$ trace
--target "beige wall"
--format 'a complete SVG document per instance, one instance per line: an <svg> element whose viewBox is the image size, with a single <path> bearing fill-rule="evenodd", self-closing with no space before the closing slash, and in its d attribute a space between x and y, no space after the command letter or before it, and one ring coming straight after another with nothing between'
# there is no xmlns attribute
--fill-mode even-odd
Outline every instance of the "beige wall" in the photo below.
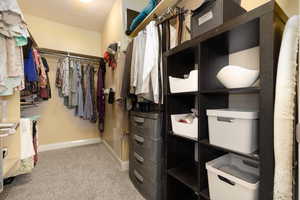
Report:
<svg viewBox="0 0 300 200"><path fill-rule="evenodd" d="M87 139L100 137L96 124L91 124L90 122L82 120L74 116L74 110L69 110L63 106L62 98L59 98L55 87L55 73L57 61L54 57L48 59L51 71L49 74L53 93L52 98L48 101L42 103L39 110L42 117L40 120L39 129L40 134L39 141L40 145L50 144L64 142ZM47 48L56 50L67 51L89 55L98 56L102 56L101 47L101 34L97 32L87 30L51 21L25 13L25 18L30 30L38 44L40 48Z"/></svg>
<svg viewBox="0 0 300 200"><path fill-rule="evenodd" d="M101 51L101 34L97 32L83 29L72 26L59 23L42 18L30 15L25 12L25 18L30 30L38 44L40 48L46 48L64 51L66 51L84 54L96 56L101 56L102 52Z"/></svg>
<svg viewBox="0 0 300 200"><path fill-rule="evenodd" d="M279 5L286 13L289 16L295 15L295 14L299 13L299 0L276 0L276 1ZM257 7L270 1L271 0L242 0L242 6L247 10L251 10Z"/></svg>
<svg viewBox="0 0 300 200"><path fill-rule="evenodd" d="M94 124L74 116L74 109L71 110L65 107L63 103L63 99L58 96L57 90L55 86L55 77L57 62L57 58L46 56L47 60L50 67L50 72L49 74L50 78L50 82L52 90L52 98L40 104L40 113L41 117L39 125L39 141L40 145L56 143L88 139L101 137L97 128L97 124Z"/></svg>
<svg viewBox="0 0 300 200"><path fill-rule="evenodd" d="M113 149L120 159L124 160L128 160L128 139L125 133L127 132L127 113L123 111L123 105L116 103L112 105L108 104L106 100L105 128L105 131L103 135L103 140ZM124 45L124 36L123 24L123 0L117 0L114 5L109 15L105 24L102 34L102 50L105 51L107 47L110 43L116 42L120 42ZM105 84L106 88L116 88L117 83L119 75L119 70L121 66L117 66L119 67L114 71L111 70L111 68L107 68L105 80Z"/></svg>
<svg viewBox="0 0 300 200"><path fill-rule="evenodd" d="M287 14L287 15L291 16L296 14L299 13L299 0L276 0L276 1L282 8ZM271 0L241 0L241 3L242 7L249 11L266 3L270 1ZM195 9L204 1L202 0L182 0L181 5L189 9Z"/></svg>
<svg viewBox="0 0 300 200"><path fill-rule="evenodd" d="M102 42L102 52L105 52L106 49L110 43L119 42L123 41L122 40L123 28L123 15L122 10L123 12L123 7L122 0L116 0L108 16L105 24L103 28L103 30L101 34Z"/></svg>

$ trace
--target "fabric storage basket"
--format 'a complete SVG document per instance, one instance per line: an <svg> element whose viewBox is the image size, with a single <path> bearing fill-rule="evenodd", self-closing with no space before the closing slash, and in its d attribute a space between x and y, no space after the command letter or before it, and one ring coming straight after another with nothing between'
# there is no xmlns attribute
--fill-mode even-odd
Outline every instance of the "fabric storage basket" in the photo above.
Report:
<svg viewBox="0 0 300 200"><path fill-rule="evenodd" d="M249 154L255 152L258 148L258 112L254 111L245 110L223 109L218 109L216 110L207 110L208 119L209 127L209 139L211 144L225 148L244 153Z"/></svg>
<svg viewBox="0 0 300 200"><path fill-rule="evenodd" d="M170 89L171 93L177 93L190 92L194 92L198 91L198 70L195 70L191 71L188 78L184 79L171 77L170 75L169 79Z"/></svg>
<svg viewBox="0 0 300 200"><path fill-rule="evenodd" d="M221 25L227 21L233 18L241 15L247 11L241 7L237 2L239 1L231 0L206 0L200 7L193 11L193 13L191 21L191 26L192 38L194 38Z"/></svg>
<svg viewBox="0 0 300 200"><path fill-rule="evenodd" d="M184 117L189 114L179 114L177 115L171 115L172 126L173 134L184 137L192 139L197 140L198 136L198 118L194 118L193 122L189 124L187 123L183 123L178 121Z"/></svg>
<svg viewBox="0 0 300 200"><path fill-rule="evenodd" d="M228 154L210 162L206 163L206 167L208 171L208 177L210 196L210 200L258 200L259 188L259 163L250 159L243 158L243 157L232 154Z"/></svg>

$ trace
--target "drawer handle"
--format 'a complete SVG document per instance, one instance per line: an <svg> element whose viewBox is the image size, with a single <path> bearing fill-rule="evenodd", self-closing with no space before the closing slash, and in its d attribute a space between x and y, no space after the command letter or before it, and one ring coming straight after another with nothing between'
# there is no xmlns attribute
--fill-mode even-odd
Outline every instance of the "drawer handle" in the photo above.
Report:
<svg viewBox="0 0 300 200"><path fill-rule="evenodd" d="M144 142L144 138L140 136L136 135L134 135L134 138L137 143L143 144Z"/></svg>
<svg viewBox="0 0 300 200"><path fill-rule="evenodd" d="M230 185L234 186L237 184L235 182L231 181L228 179L224 177L220 176L218 176L219 179L224 182Z"/></svg>
<svg viewBox="0 0 300 200"><path fill-rule="evenodd" d="M134 169L134 174L137 181L143 184L144 180L144 178L135 170Z"/></svg>
<svg viewBox="0 0 300 200"><path fill-rule="evenodd" d="M144 162L144 161L143 157L139 155L136 153L134 153L134 156L137 161L143 164Z"/></svg>
<svg viewBox="0 0 300 200"><path fill-rule="evenodd" d="M234 122L234 118L218 117L217 116L217 120L223 122L233 123Z"/></svg>
<svg viewBox="0 0 300 200"><path fill-rule="evenodd" d="M134 117L134 121L138 124L142 124L146 121L145 120L144 118Z"/></svg>

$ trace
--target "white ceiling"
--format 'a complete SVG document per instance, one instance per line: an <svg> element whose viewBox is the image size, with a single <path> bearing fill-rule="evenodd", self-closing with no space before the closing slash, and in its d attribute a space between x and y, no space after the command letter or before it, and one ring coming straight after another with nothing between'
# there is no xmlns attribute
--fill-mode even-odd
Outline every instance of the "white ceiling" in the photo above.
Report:
<svg viewBox="0 0 300 200"><path fill-rule="evenodd" d="M93 0L88 3L81 2L80 0L18 0L18 1L23 12L26 14L32 15L61 23L95 31L100 31L104 24L106 17L111 9L113 4L116 0Z"/></svg>

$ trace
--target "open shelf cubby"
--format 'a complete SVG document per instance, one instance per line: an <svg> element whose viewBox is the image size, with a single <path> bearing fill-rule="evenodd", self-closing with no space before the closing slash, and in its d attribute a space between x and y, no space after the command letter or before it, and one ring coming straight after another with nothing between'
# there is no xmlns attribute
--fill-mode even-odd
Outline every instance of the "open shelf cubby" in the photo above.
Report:
<svg viewBox="0 0 300 200"><path fill-rule="evenodd" d="M274 1L264 5L231 20L211 30L164 53L164 94L165 116L165 133L164 137L165 151L164 157L165 163L164 200L187 199L210 200L206 163L228 153L236 154L259 162L260 176L259 200L272 200L274 181L273 175L274 171L273 127L275 86L277 61L283 30L287 17ZM242 108L259 110L258 141L259 150L252 154L245 154L217 146L209 143L209 135L207 109L221 109L223 108ZM250 68L259 70L260 74L259 80L253 87L227 89L215 78L218 72L226 65L240 65ZM172 130L171 115L190 113L192 108L198 109L198 138L194 139L174 135ZM184 78L190 71L198 69L198 91L173 94L170 92L169 77ZM253 57L247 58L248 53Z"/></svg>

